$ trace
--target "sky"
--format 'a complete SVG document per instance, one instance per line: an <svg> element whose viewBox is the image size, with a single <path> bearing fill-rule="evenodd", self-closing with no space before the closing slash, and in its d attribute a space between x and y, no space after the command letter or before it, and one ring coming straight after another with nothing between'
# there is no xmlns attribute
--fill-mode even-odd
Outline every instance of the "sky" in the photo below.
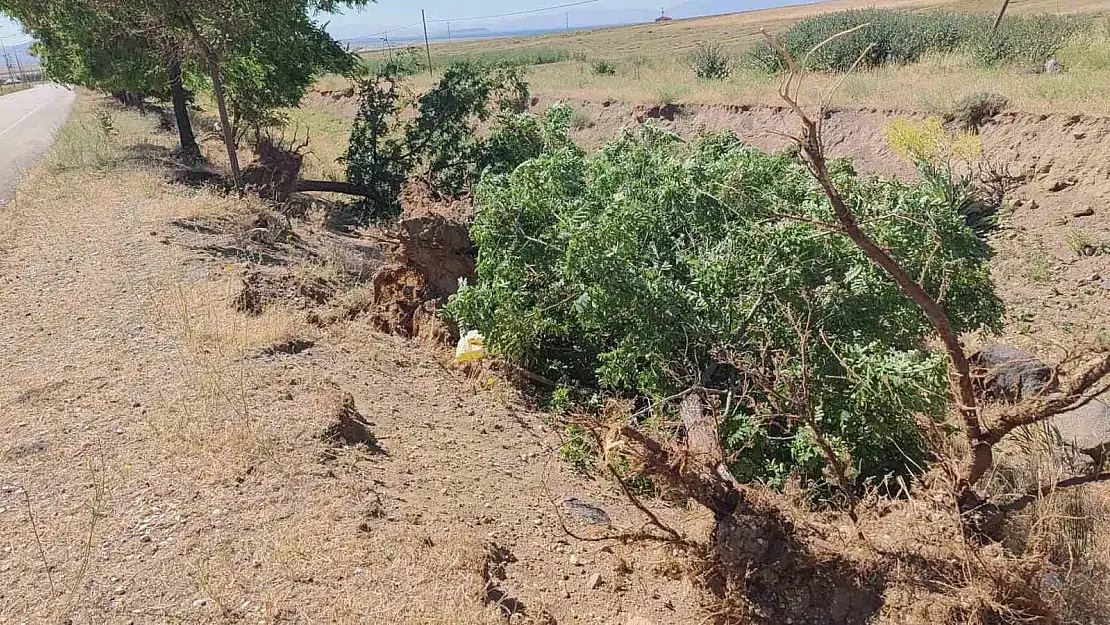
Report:
<svg viewBox="0 0 1110 625"><path fill-rule="evenodd" d="M0 16L0 35L3 39L4 46L21 44L31 39L23 34L20 26L15 22L3 16Z"/></svg>
<svg viewBox="0 0 1110 625"><path fill-rule="evenodd" d="M363 10L348 9L343 15L319 15L319 21L328 23L328 31L339 40L382 35L382 31L390 30L389 36L412 36L420 33L420 9L425 8L432 36L444 34L449 19L453 31L470 28L548 28L563 24L568 18L572 27L648 20L657 15L661 6L670 7L681 4L685 0L598 0L577 6L540 11L528 15L493 19L464 19L506 13L528 11L572 3L577 0L419 0L379 0ZM790 4L801 0L714 0L711 4L733 10L741 10L774 4ZM5 36L4 45L26 42L28 38L22 35L18 24L0 15L0 36ZM396 30L404 25L410 28Z"/></svg>

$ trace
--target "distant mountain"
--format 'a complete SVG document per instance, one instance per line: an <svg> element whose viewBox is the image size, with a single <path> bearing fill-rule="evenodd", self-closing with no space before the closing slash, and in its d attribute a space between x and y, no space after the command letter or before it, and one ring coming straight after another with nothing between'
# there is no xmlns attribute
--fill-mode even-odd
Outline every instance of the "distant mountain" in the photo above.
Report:
<svg viewBox="0 0 1110 625"><path fill-rule="evenodd" d="M820 0L690 0L666 9L667 15L677 19L715 15L811 3Z"/></svg>
<svg viewBox="0 0 1110 625"><path fill-rule="evenodd" d="M0 53L0 71L6 71L5 58L10 61L13 71L19 65L23 65L25 70L32 67L37 68L39 64L38 58L30 54L29 49L32 42L27 42L16 45L10 45L5 38L3 53Z"/></svg>

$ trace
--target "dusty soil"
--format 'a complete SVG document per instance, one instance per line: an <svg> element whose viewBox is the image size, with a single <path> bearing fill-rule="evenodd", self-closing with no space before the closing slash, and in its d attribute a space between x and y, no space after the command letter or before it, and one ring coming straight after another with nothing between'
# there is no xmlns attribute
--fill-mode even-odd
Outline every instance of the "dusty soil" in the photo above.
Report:
<svg viewBox="0 0 1110 625"><path fill-rule="evenodd" d="M124 166L94 173L62 170L47 163L29 178L0 219L0 364L0 622L157 623L498 622L506 609L538 622L688 622L700 612L689 583L670 573L671 551L571 540L561 524L589 534L561 502L570 496L604 509L616 527L639 527L642 518L603 481L580 477L557 458L558 432L495 376L455 369L447 353L380 332L369 315L321 327L308 322L311 297L242 313L234 307L247 279L264 273L341 283L335 264L314 257L331 245L375 259L374 241L330 233L320 224L297 226L297 241L274 246L251 238L256 204L239 205L214 192L166 184L161 172ZM326 436L348 392L381 447L340 444ZM295 355L272 348L303 340ZM664 517L690 513L662 508Z"/></svg>

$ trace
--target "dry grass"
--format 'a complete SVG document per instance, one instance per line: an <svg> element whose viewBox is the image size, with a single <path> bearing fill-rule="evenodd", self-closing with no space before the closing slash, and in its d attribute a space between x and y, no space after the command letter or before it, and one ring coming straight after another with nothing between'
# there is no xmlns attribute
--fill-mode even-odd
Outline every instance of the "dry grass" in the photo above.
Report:
<svg viewBox="0 0 1110 625"><path fill-rule="evenodd" d="M533 91L541 96L577 99L646 102L682 101L691 103L766 104L780 105L774 76L738 67L726 81L701 81L695 77L687 58L699 42L715 41L736 58L762 38L761 29L777 32L798 19L829 11L868 6L915 9L943 7L963 11L984 11L982 2L931 0L889 0L880 3L843 0L713 17L582 32L440 44L433 47L433 55L457 58L551 49L569 51L578 59L531 67L528 74ZM1110 24L1100 24L1092 37L1075 42L1059 55L1071 72L1051 76L1020 74L1016 70L979 68L962 57L937 57L909 67L892 67L854 74L846 79L832 101L836 106L927 111L949 110L962 96L989 91L1005 95L1015 108L1036 113L1059 112L1110 115L1110 104L1103 95L1110 76ZM1088 0L1061 5L1053 0L1019 0L1012 2L1010 11L1103 14L1110 11L1110 1ZM819 94L831 88L839 76L812 76L808 93ZM589 71L592 61L606 59L618 67L615 76L599 76ZM418 91L431 85L426 75L412 78ZM342 80L331 76L324 82L332 89L346 88ZM373 59L380 53L366 53Z"/></svg>
<svg viewBox="0 0 1110 625"><path fill-rule="evenodd" d="M482 601L484 546L472 533L441 534L403 523L384 525L373 537L354 531L372 481L354 457L335 480L319 478L317 431L323 429L328 398L336 392L312 366L256 357L259 348L306 332L302 313L275 308L251 318L228 306L239 285L226 267L178 245L160 244L162 236L173 236L172 219L215 217L238 220L259 208L212 191L167 184L161 162L174 137L155 130L155 119L120 110L84 92L53 150L26 178L0 217L0 281L5 282L0 323L5 340L0 353L5 382L1 390L0 495L0 622L60 622L76 617L97 622L310 622L495 623L499 615ZM110 132L100 124L105 112L112 116Z"/></svg>
<svg viewBox="0 0 1110 625"><path fill-rule="evenodd" d="M20 84L6 85L0 85L0 96L6 95L31 88L34 85L30 83L18 83Z"/></svg>

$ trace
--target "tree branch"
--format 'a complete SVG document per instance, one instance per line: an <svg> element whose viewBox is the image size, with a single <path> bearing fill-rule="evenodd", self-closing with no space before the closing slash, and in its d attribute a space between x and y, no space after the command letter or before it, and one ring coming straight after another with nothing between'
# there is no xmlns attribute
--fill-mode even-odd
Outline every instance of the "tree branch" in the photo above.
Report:
<svg viewBox="0 0 1110 625"><path fill-rule="evenodd" d="M1077 377L1067 390L1059 396L1045 400L1033 409L1003 416L997 426L993 428L986 439L992 445L997 443L1015 429L1043 421L1057 415L1078 409L1093 401L1096 397L1110 389L1110 385L1094 389L1110 375L1110 354L1102 358Z"/></svg>
<svg viewBox="0 0 1110 625"><path fill-rule="evenodd" d="M1031 490L1022 496L999 507L1001 511L1008 513L1020 511L1032 503L1060 489L1069 488L1099 482L1110 481L1110 471L1100 473L1093 473L1088 475L1069 478L1058 482L1050 486Z"/></svg>

